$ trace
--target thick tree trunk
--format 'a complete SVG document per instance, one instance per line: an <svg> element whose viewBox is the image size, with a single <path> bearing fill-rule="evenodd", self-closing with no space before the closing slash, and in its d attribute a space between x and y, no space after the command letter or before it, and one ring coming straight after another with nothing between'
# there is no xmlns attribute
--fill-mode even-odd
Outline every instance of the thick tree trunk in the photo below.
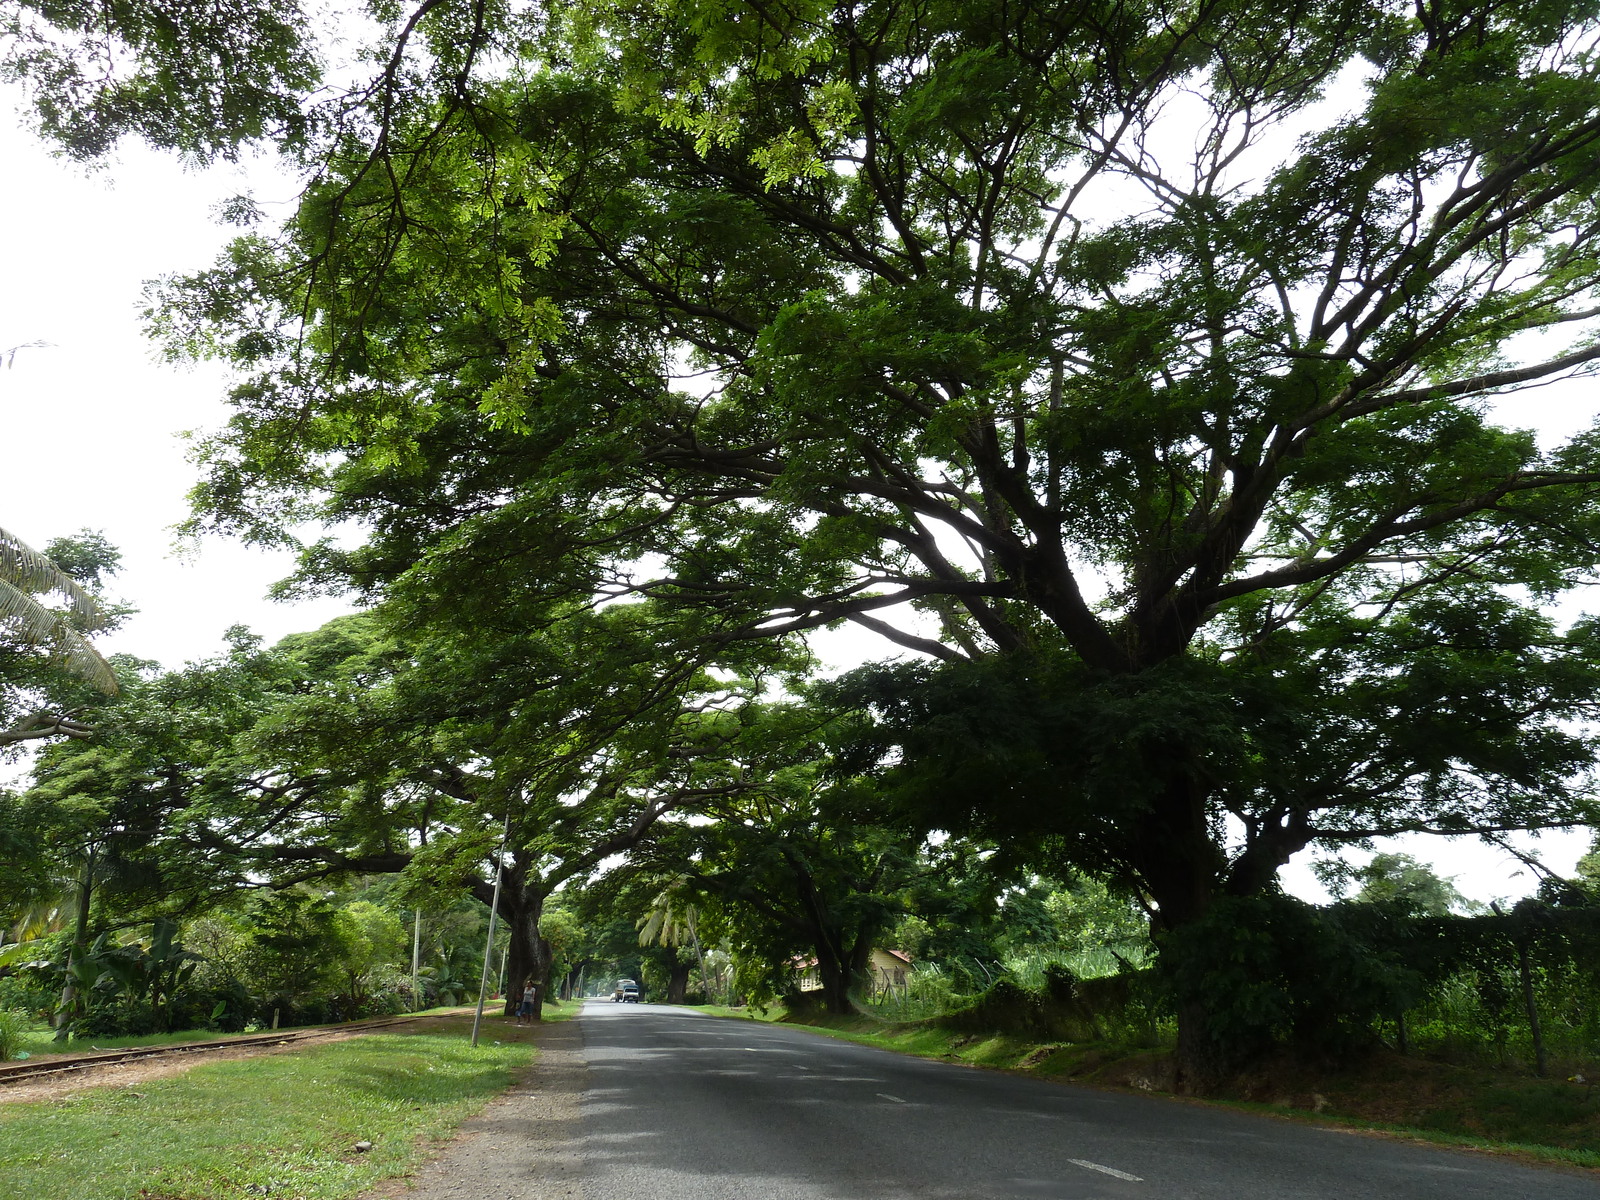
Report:
<svg viewBox="0 0 1600 1200"><path fill-rule="evenodd" d="M848 1015L853 1011L849 996L851 981L848 968L831 955L819 954L818 959L818 971L822 986L824 1008L828 1013L836 1015Z"/></svg>
<svg viewBox="0 0 1600 1200"><path fill-rule="evenodd" d="M1136 853L1130 856L1147 883L1156 906L1151 929L1162 941L1184 941L1197 935L1196 925L1209 913L1221 887L1225 861L1211 837L1204 788L1197 780L1182 775L1174 778L1137 833ZM1230 1062L1226 1047L1217 1040L1204 998L1179 986L1175 997L1178 1035L1175 1057L1175 1084L1179 1091L1202 1094L1212 1090L1239 1064ZM1182 752L1177 752L1173 761L1183 762Z"/></svg>
<svg viewBox="0 0 1600 1200"><path fill-rule="evenodd" d="M673 1004L682 1004L686 1001L687 988L693 964L689 959L673 962L669 972L666 996L667 1002Z"/></svg>
<svg viewBox="0 0 1600 1200"><path fill-rule="evenodd" d="M514 1015L525 982L531 980L538 989L538 998L534 1008L533 1020L541 1020L543 1004L548 994L550 965L549 944L540 935L539 929L545 896L518 878L518 888L503 888L501 902L501 919L505 922L509 938L506 975L505 1015ZM514 871L510 875L521 875L521 871Z"/></svg>
<svg viewBox="0 0 1600 1200"><path fill-rule="evenodd" d="M1174 1086L1180 1092L1203 1095L1213 1091L1243 1064L1233 1060L1227 1048L1214 1034L1212 1015L1205 996L1173 979L1178 1034L1174 1058ZM1163 934L1164 939L1193 939L1198 932L1192 921L1168 925Z"/></svg>
<svg viewBox="0 0 1600 1200"><path fill-rule="evenodd" d="M1175 1053L1175 1090L1194 1095L1206 1095L1214 1090L1241 1065L1234 1061L1211 1031L1211 1014L1203 999L1191 996L1179 996L1176 1005L1178 1037Z"/></svg>
<svg viewBox="0 0 1600 1200"><path fill-rule="evenodd" d="M1174 1066L1176 1086L1182 1091L1206 1094L1248 1064L1252 1056L1271 1043L1271 1030L1264 1025L1252 1033L1248 1017L1236 1011L1216 1012L1211 1006L1226 1002L1227 988L1210 977L1219 957L1237 948L1222 943L1213 955L1204 943L1207 938L1228 936L1208 919L1219 901L1260 897L1274 890L1279 867L1311 840L1312 831L1302 816L1284 815L1278 824L1254 829L1248 845L1231 859L1217 840L1215 786L1203 746L1176 733L1162 743L1147 743L1142 750L1147 803L1126 815L1109 847L1112 857L1129 866L1153 903L1151 931L1161 951L1161 965L1173 987L1178 1029Z"/></svg>
<svg viewBox="0 0 1600 1200"><path fill-rule="evenodd" d="M846 950L843 935L836 931L815 938L816 956L825 1010L833 1015L849 1015L855 1011L850 992L863 977L870 958L876 931L866 931L858 936L853 946Z"/></svg>

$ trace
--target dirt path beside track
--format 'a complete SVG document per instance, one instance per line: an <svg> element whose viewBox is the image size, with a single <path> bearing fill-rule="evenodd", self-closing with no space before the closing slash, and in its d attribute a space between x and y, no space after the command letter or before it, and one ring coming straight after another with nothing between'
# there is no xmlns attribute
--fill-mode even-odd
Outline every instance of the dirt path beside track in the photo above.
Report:
<svg viewBox="0 0 1600 1200"><path fill-rule="evenodd" d="M437 1015L385 1026L380 1029L330 1029L326 1031L287 1030L296 1035L295 1040L280 1043L244 1045L168 1054L153 1057L86 1065L74 1070L19 1079L0 1087L0 1103L48 1100L88 1088L103 1087L129 1088L150 1081L184 1073L202 1064L230 1061L268 1054L291 1052L312 1046L341 1041L375 1032L404 1031L440 1021Z"/></svg>

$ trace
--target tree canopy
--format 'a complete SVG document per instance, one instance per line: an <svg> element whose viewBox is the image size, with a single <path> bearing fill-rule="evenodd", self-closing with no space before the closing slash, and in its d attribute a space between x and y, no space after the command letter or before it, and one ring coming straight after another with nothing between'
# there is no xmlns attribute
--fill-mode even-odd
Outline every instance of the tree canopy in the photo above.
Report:
<svg viewBox="0 0 1600 1200"><path fill-rule="evenodd" d="M99 534L86 530L75 537L55 539L41 552L0 528L0 747L53 736L85 737L89 729L81 719L83 706L118 691L116 672L88 640L87 633L116 626L128 610L106 602L95 593L117 569L120 554Z"/></svg>
<svg viewBox="0 0 1600 1200"><path fill-rule="evenodd" d="M351 615L267 649L243 628L230 631L231 650L217 659L133 681L119 701L105 709L94 739L52 747L35 764L34 784L15 805L0 805L0 831L78 881L82 927L95 889L114 890L120 926L201 912L242 892L326 885L355 875L400 874L402 899L439 910L465 893L488 905L496 898L510 934L510 974L544 979L552 963L539 924L544 903L556 889L637 843L664 814L739 790L726 749L739 730L738 712L760 683L690 668L662 671L647 651L651 626L640 608L621 607L567 621L555 637L539 630L450 642L397 634L387 609Z"/></svg>
<svg viewBox="0 0 1600 1200"><path fill-rule="evenodd" d="M1361 884L1356 899L1369 902L1400 901L1427 915L1442 916L1456 910L1469 912L1483 908L1465 899L1454 885L1453 879L1441 878L1428 867L1409 855L1393 853L1379 853L1365 866L1352 873L1352 878Z"/></svg>
<svg viewBox="0 0 1600 1200"><path fill-rule="evenodd" d="M134 0L110 6L9 0L0 7L0 79L20 81L28 90L34 121L40 132L74 158L90 162L108 154L122 135L135 134L157 146L180 150L199 160L236 155L242 140L291 137L305 125L304 103L323 66L300 5L241 0L220 7L186 0Z"/></svg>

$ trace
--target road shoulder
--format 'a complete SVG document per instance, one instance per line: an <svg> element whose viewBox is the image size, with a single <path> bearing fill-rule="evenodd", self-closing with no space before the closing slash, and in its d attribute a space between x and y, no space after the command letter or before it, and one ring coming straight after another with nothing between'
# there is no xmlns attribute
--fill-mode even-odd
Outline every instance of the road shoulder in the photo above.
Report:
<svg viewBox="0 0 1600 1200"><path fill-rule="evenodd" d="M438 1156L410 1176L388 1181L357 1200L484 1200L584 1200L582 1157L578 1154L580 1106L588 1075L580 1021L568 1020L541 1025L535 1038L540 1055L509 1089L463 1126Z"/></svg>

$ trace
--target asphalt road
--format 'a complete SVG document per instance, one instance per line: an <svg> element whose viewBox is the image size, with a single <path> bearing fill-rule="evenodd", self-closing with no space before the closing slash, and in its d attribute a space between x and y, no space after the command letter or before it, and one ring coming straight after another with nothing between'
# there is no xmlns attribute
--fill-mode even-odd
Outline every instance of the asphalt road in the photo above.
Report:
<svg viewBox="0 0 1600 1200"><path fill-rule="evenodd" d="M580 1017L587 1068L573 1163L584 1200L979 1200L985 1198L1172 1200L1215 1197L1230 1200L1566 1200L1600 1200L1600 1180L1491 1158L1150 1097L1120 1095L910 1058L784 1027L712 1018L684 1009L591 1002Z"/></svg>

